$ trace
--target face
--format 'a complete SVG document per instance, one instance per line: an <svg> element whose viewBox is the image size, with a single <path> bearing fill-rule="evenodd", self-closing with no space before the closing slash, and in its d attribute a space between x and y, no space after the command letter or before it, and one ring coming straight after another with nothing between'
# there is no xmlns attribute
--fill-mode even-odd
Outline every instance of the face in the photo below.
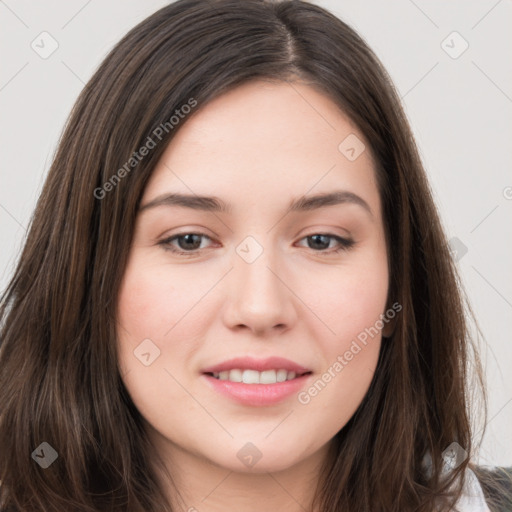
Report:
<svg viewBox="0 0 512 512"><path fill-rule="evenodd" d="M308 85L255 81L227 92L185 119L157 165L144 192L118 302L118 355L125 385L155 443L168 452L197 457L233 471L276 471L286 469L323 451L352 416L368 390L377 362L382 336L390 324L385 321L388 280L387 254L381 206L372 156L362 134L328 97Z"/></svg>

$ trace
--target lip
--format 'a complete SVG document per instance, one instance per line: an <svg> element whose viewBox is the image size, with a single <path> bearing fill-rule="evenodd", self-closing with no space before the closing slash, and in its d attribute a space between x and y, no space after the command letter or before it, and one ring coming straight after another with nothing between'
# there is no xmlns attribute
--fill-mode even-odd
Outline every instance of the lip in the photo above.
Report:
<svg viewBox="0 0 512 512"><path fill-rule="evenodd" d="M215 391L241 404L251 406L267 406L277 404L298 393L305 385L312 375L310 372L290 380L273 384L247 384L220 380L204 373L201 377L205 379L207 384L211 386Z"/></svg>
<svg viewBox="0 0 512 512"><path fill-rule="evenodd" d="M271 357L263 359L257 359L250 357L237 357L206 368L202 370L202 373L211 373L225 371L235 369L263 371L274 369L284 369L288 371L294 371L297 375L301 375L311 371L311 370L296 363L288 359L279 357Z"/></svg>
<svg viewBox="0 0 512 512"><path fill-rule="evenodd" d="M311 370L289 359L278 357L271 357L263 359L257 359L250 357L237 357L203 369L201 376L213 390L241 404L251 406L267 406L280 403L301 390L312 375ZM232 369L255 370L260 372L273 369L282 369L295 372L297 375L294 379L270 384L248 384L221 380L214 378L211 374Z"/></svg>

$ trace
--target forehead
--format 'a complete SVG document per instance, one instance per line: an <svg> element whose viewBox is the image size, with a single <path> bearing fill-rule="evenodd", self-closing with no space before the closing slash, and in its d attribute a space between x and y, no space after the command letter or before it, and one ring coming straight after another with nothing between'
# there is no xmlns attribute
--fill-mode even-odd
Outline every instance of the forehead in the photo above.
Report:
<svg viewBox="0 0 512 512"><path fill-rule="evenodd" d="M352 122L330 98L312 86L297 82L270 82L259 80L241 85L217 97L185 119L183 124L171 143L173 147L189 144L214 150L216 155L224 154L228 147L231 153L239 150L249 154L269 156L261 151L268 148L293 150L289 156L303 148L312 149L328 149L330 153L338 152L338 145L346 136L353 134L362 140L363 136Z"/></svg>
<svg viewBox="0 0 512 512"><path fill-rule="evenodd" d="M255 81L237 87L214 99L185 119L163 154L146 189L145 197L149 198L169 189L173 191L201 194L214 193L228 199L251 200L263 203L282 197L283 203L304 194L342 188L364 196L367 201L376 205L379 201L372 156L364 137L353 123L330 98L311 86L301 83Z"/></svg>

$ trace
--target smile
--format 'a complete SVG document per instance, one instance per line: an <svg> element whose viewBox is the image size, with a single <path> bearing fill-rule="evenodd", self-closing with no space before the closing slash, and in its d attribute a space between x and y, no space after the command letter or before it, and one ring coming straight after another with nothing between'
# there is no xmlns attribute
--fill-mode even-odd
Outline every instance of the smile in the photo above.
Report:
<svg viewBox="0 0 512 512"><path fill-rule="evenodd" d="M295 379L298 374L294 371L289 371L285 369L273 369L262 371L247 369L232 369L219 372L215 372L208 374L215 378L224 381L248 384L275 384Z"/></svg>

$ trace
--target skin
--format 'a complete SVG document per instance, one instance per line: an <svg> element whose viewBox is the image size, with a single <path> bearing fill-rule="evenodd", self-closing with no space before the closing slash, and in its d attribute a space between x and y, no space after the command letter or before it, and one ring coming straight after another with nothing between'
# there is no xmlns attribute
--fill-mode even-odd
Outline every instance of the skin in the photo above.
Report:
<svg viewBox="0 0 512 512"><path fill-rule="evenodd" d="M347 351L358 335L385 314L389 280L384 226L373 161L368 145L356 160L350 161L337 147L351 133L364 142L364 137L328 97L308 84L254 81L223 94L185 119L157 165L144 192L141 206L168 192L215 196L232 205L229 213L194 210L186 207L162 205L143 209L139 215L118 302L118 354L126 388L145 421L150 438L180 490L179 510L222 511L309 510L320 466L336 433L349 421L368 390L377 363L382 334L388 335L389 323L307 404L299 403L296 393L281 403L263 407L242 405L206 386L200 370L236 356L284 356L313 371L303 389L307 389ZM371 216L361 205L345 203L284 215L288 205L294 198L337 189L347 190L363 198L371 209ZM133 353L145 338L152 341L161 354L147 367ZM250 264L235 249L250 234L264 251ZM196 244L176 239L166 245L193 253L192 257L171 253L162 242L175 234L205 233ZM263 455L254 466L244 465L236 455L250 441ZM334 253L339 246L334 237L316 241L308 238L318 233L354 239L354 247Z"/></svg>

